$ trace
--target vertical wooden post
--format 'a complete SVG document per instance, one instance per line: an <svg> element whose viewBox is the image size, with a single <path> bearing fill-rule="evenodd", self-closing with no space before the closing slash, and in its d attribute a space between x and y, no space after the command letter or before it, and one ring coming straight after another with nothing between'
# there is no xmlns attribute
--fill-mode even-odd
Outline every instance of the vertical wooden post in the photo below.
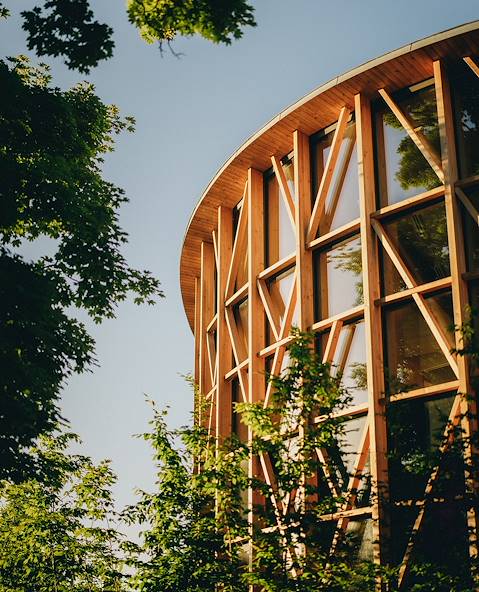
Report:
<svg viewBox="0 0 479 592"><path fill-rule="evenodd" d="M263 176L261 172L250 168L248 172L248 189L247 196L248 218L247 240L248 250L248 385L248 401L252 403L262 400L265 395L265 380L264 359L259 357L258 353L264 346L265 334L264 311L257 286L257 277L264 267L264 232L263 201ZM250 488L248 494L248 517L251 530L253 525L254 515L254 506L260 502L258 494ZM260 467L258 459L250 456L249 463L249 477L258 476ZM252 431L249 427L248 432L248 438L251 442ZM252 549L249 556L252 560Z"/></svg>
<svg viewBox="0 0 479 592"><path fill-rule="evenodd" d="M380 275L377 238L371 225L370 216L376 209L374 174L374 164L373 141L370 100L358 93L355 97L355 109L357 133L358 167L360 204L361 238L365 325L369 403L370 455L372 486L373 549L375 562L383 564L387 562L386 546L389 534L388 519L386 508L388 492L387 430L385 412L382 402L384 398L384 367L382 345L381 310L374 304L380 295Z"/></svg>
<svg viewBox="0 0 479 592"><path fill-rule="evenodd" d="M311 171L309 137L297 130L293 135L294 149L294 173L295 197L296 251L297 300L299 311L299 328L303 331L309 330L314 321L312 252L307 246L307 237L311 214Z"/></svg>
<svg viewBox="0 0 479 592"><path fill-rule="evenodd" d="M232 395L231 382L225 380L225 374L231 369L232 361L232 350L229 342L225 311L225 294L227 280L232 253L233 232L232 223L232 209L222 206L218 206L218 240L217 291L217 363L216 420L217 438L218 442L231 434L232 406Z"/></svg>
<svg viewBox="0 0 479 592"><path fill-rule="evenodd" d="M200 290L201 294L200 303L200 339L199 352L200 356L199 373L200 410L204 402L204 398L212 387L210 374L208 365L207 336L207 326L211 321L214 314L215 295L214 291L215 283L215 260L213 244L202 242L201 247L201 263Z"/></svg>
<svg viewBox="0 0 479 592"><path fill-rule="evenodd" d="M195 279L195 308L194 327L195 349L195 361L194 378L196 387L199 388L200 376L200 348L201 336L200 321L201 299L201 280L198 276Z"/></svg>
<svg viewBox="0 0 479 592"><path fill-rule="evenodd" d="M455 193L455 184L458 179L458 169L454 128L454 116L449 83L444 65L440 60L433 63L442 158L442 166L444 173L445 203L452 284L452 295L454 319L455 326L461 326L467 319L467 308L469 303L467 282L462 278L466 268L464 240L460 205ZM477 403L471 397L462 401L461 412L463 416L462 425L464 436L469 443L465 450L466 462L471 462L473 454L479 453L470 444L470 438L478 429L477 414ZM477 510L473 509L468 511L469 547L471 557L478 557L478 529L479 525ZM467 358L463 356L457 356L457 362L459 373L459 392L465 394L471 394L470 370ZM463 348L462 335L456 331L455 336L455 345L457 349ZM477 492L477 479L470 479L468 485L472 492Z"/></svg>

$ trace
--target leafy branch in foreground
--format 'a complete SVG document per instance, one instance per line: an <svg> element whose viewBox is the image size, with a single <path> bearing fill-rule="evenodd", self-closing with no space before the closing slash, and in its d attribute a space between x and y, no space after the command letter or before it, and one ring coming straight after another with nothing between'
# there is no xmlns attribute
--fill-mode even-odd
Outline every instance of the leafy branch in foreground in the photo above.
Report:
<svg viewBox="0 0 479 592"><path fill-rule="evenodd" d="M124 539L115 529L116 520L111 489L115 479L107 460L95 465L88 457L67 453L67 447L78 438L70 434L42 437L36 447L31 450L31 454L43 468L42 480L31 479L20 484L14 484L3 481L0 485L0 591L7 592L118 592L126 590L121 547Z"/></svg>
<svg viewBox="0 0 479 592"><path fill-rule="evenodd" d="M80 84L65 92L51 86L48 69L32 67L25 56L7 61L0 61L0 83L3 89L0 101L0 290L0 476L18 479L35 467L26 450L38 435L52 430L61 419L57 403L61 390L70 374L83 372L94 364L94 342L81 322L74 318L72 311L82 310L96 322L114 317L116 306L132 292L136 303L152 303L162 294L158 281L147 271L137 270L129 266L121 251L128 238L119 224L118 210L127 200L122 189L102 178L103 155L113 150L114 135L133 126L131 118L121 119L115 106L105 105L95 94L92 85ZM21 255L21 246L33 240L48 253L31 262Z"/></svg>

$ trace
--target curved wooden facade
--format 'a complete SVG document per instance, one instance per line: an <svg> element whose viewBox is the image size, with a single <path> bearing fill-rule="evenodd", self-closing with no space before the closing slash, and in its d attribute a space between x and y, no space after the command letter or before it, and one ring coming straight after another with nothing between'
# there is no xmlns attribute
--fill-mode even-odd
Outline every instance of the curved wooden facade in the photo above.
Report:
<svg viewBox="0 0 479 592"><path fill-rule="evenodd" d="M380 563L392 537L401 538L392 561L401 566L401 577L405 579L417 536L398 535L402 520L409 523L409 532L420 532L427 520L426 504L401 498L395 489L405 467L390 466L391 450L399 448L387 419L386 408L417 418L411 438L420 434L428 446L443 445L436 434L460 416L466 434L475 430L475 401L459 394L472 392L467 359L450 352L461 347L459 334L450 330L466 321L469 303L476 303L479 288L479 61L479 22L473 22L406 46L336 78L283 112L245 143L218 172L205 191L189 222L181 258L181 286L186 313L195 335L196 380L210 410L206 423L220 438L235 429L233 402L269 400L266 372L279 373L286 363L285 350L292 325L315 332L323 359L341 371L354 402L344 413L351 425L351 481L343 484L345 507L336 518L338 530L356 527L366 554ZM358 508L355 478L369 470L375 494ZM470 554L475 554L476 512L470 508L464 518ZM406 518L384 516L383 505L392 501L399 507L413 506ZM438 472L433 471L423 487L425 496L431 491Z"/></svg>

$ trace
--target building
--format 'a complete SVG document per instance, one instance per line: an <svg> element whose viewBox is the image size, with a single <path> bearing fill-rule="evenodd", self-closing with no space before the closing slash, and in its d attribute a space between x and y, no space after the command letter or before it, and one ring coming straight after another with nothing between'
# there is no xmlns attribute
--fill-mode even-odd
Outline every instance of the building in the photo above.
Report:
<svg viewBox="0 0 479 592"><path fill-rule="evenodd" d="M406 458L408 440L418 440L424 448L439 447L448 418L454 421L467 406L474 413L475 400L465 401L458 393L471 393L468 359L450 352L459 344L460 335L450 330L466 321L468 304L479 301L479 60L479 22L473 22L405 46L336 78L283 111L232 155L207 187L190 220L181 255L181 286L186 314L195 336L196 380L210 411L205 424L220 437L241 429L231 409L234 401L268 400L266 372L279 373L286 363L285 350L292 324L316 333L324 359L339 368L353 395L353 405L345 411L350 427L348 467L351 474L369 470L375 487L387 491L391 509L386 513L383 496L377 495L361 506L349 503L336 521L339 528L357 530L360 552L364 556L401 565L404 576L416 544L427 548L425 541L447 537L444 553L475 553L476 514L435 505L431 511L418 501L432 486L438 474L433 471L428 480L409 482ZM466 432L476 429L474 417L460 419ZM401 430L394 432L391 426L399 421ZM342 484L346 495L352 479Z"/></svg>

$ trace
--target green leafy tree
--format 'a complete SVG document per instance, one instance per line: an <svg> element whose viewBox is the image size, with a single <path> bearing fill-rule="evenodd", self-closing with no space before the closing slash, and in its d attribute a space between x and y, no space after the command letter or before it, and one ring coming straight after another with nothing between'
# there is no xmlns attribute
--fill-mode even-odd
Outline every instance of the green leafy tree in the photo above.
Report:
<svg viewBox="0 0 479 592"><path fill-rule="evenodd" d="M4 481L0 484L0 591L5 592L119 592L125 589L120 548L122 543L122 538L115 529L115 518L111 489L115 479L107 460L96 465L88 457L66 453L68 446L76 437L70 434L63 434L53 437L42 437L31 453L45 469L43 480L31 479L19 484L14 484Z"/></svg>
<svg viewBox="0 0 479 592"><path fill-rule="evenodd" d="M85 371L95 363L94 343L82 323L75 318L75 310L84 310L95 322L114 317L116 305L132 293L136 303L152 303L161 293L158 281L148 272L130 268L121 251L128 237L119 225L118 210L127 200L122 189L102 178L102 157L112 150L114 135L133 126L131 118L121 119L116 108L102 103L91 85L81 84L65 92L51 86L48 71L43 67L33 68L25 57L0 62L0 83L4 91L0 99L0 267L0 478L18 478L36 466L26 450L37 436L52 430L60 420L58 401L61 390L70 374ZM49 254L30 262L20 255L19 249L26 241L47 241Z"/></svg>
<svg viewBox="0 0 479 592"><path fill-rule="evenodd" d="M125 519L130 522L147 526L133 562L135 574L131 581L132 588L146 592L197 592L221 588L226 592L247 592L240 578L244 569L238 547L231 544L234 540L243 537L246 532L240 491L247 487L246 477L240 467L247 454L246 448L226 443L216 454L214 442L197 422L192 428L169 430L165 421L165 412L154 409L154 416L151 422L152 431L142 436L152 447L157 468L157 489L154 494L141 491L139 503L125 510Z"/></svg>
<svg viewBox="0 0 479 592"><path fill-rule="evenodd" d="M96 20L88 0L45 0L30 10L23 11L23 28L26 32L28 49L35 50L38 56L62 56L67 66L86 74L101 61L110 58L113 54L114 44L112 27ZM249 26L256 26L253 6L246 0L127 0L127 11L130 22L137 27L142 38L149 43L157 42L161 50L166 42L171 50L171 41L178 36L189 36L198 35L215 43L231 44L232 40L242 38L243 28ZM8 8L0 1L0 18L8 16Z"/></svg>

